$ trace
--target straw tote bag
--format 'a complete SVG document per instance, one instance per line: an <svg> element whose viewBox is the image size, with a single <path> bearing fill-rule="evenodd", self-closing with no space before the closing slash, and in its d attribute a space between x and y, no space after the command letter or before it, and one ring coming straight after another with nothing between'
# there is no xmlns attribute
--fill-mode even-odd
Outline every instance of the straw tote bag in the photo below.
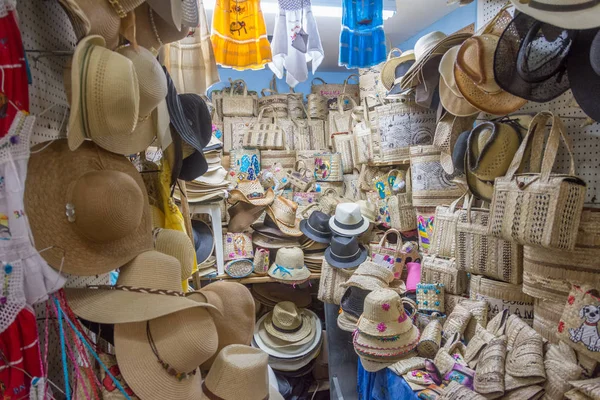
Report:
<svg viewBox="0 0 600 400"><path fill-rule="evenodd" d="M296 119L301 119L305 117L306 113L306 109L304 105L303 93L296 93L293 88L290 88L290 92L287 96L288 114L289 118Z"/></svg>
<svg viewBox="0 0 600 400"><path fill-rule="evenodd" d="M445 291L449 293L458 295L462 294L466 291L468 282L466 272L457 269L455 259L445 259L430 255L424 257L421 268L421 283L444 283Z"/></svg>
<svg viewBox="0 0 600 400"><path fill-rule="evenodd" d="M514 284L521 284L523 275L523 247L517 243L496 238L488 235L489 215L489 209L472 209L473 196L471 197L466 210L459 210L457 214L456 233L456 256L458 269ZM439 222L436 217L436 230Z"/></svg>
<svg viewBox="0 0 600 400"><path fill-rule="evenodd" d="M225 117L223 120L223 149L225 154L235 150L243 148L244 144L244 136L247 129L256 119L253 117Z"/></svg>
<svg viewBox="0 0 600 400"><path fill-rule="evenodd" d="M333 152L340 153L342 160L342 170L344 174L350 174L357 167L356 158L357 160L356 154L355 143L352 134L345 132L347 133L337 133L332 135L333 147Z"/></svg>
<svg viewBox="0 0 600 400"><path fill-rule="evenodd" d="M230 170L234 171L237 174L244 174L248 180L253 180L258 179L258 175L261 170L261 164L260 151L257 149L244 148L231 151L230 156Z"/></svg>
<svg viewBox="0 0 600 400"><path fill-rule="evenodd" d="M318 94L313 94L307 95L307 109L306 113L307 117L313 118L315 119L326 120L328 115L328 109L327 98Z"/></svg>
<svg viewBox="0 0 600 400"><path fill-rule="evenodd" d="M338 108L329 112L327 122L328 143L331 148L331 138L333 134L340 133L351 133L352 129L352 115L353 109L359 105L349 96L345 94L339 95L338 104ZM342 106L344 99L347 99L351 105L350 109L345 110Z"/></svg>
<svg viewBox="0 0 600 400"><path fill-rule="evenodd" d="M261 156L261 168L264 170L271 168L274 164L278 164L287 171L294 168L296 160L296 152L292 150L263 150L260 152Z"/></svg>
<svg viewBox="0 0 600 400"><path fill-rule="evenodd" d="M253 116L257 115L257 110L258 96L254 94L249 94L248 92L246 83L242 80L235 80L233 83L228 93L224 93L222 100L222 108L223 116ZM237 84L243 87L243 93L240 95L234 93L234 86Z"/></svg>
<svg viewBox="0 0 600 400"><path fill-rule="evenodd" d="M319 282L318 298L321 302L339 305L346 288L339 286L342 284L347 282L352 275L355 269L343 269L331 267L324 258L323 260L321 270L321 278Z"/></svg>
<svg viewBox="0 0 600 400"><path fill-rule="evenodd" d="M535 116L530 125L529 131L516 154L505 176L496 179L492 201L489 231L491 235L523 244L543 247L573 250L575 246L577 233L586 193L586 183L575 175L575 166L570 145L565 135L566 129L560 118L549 112L541 112ZM568 175L553 174L552 170L561 138L570 157L570 169ZM524 156L531 149L530 173L519 173ZM546 124L550 120L552 126L542 158L542 149Z"/></svg>
<svg viewBox="0 0 600 400"><path fill-rule="evenodd" d="M374 160L374 150L375 146L373 129L369 119L369 112L368 107L364 106L354 107L352 111L353 124L352 131L356 145L357 155L357 164L366 164Z"/></svg>
<svg viewBox="0 0 600 400"><path fill-rule="evenodd" d="M297 161L303 161L308 169L312 168L316 182L342 182L341 187L343 191L343 172L341 154L308 150L297 151Z"/></svg>
<svg viewBox="0 0 600 400"><path fill-rule="evenodd" d="M377 105L379 98L383 99L387 95L387 91L381 79L381 72L385 63L383 62L372 67L359 69L359 85L361 102L368 107L373 107ZM399 49L391 49L390 56L394 51L401 53Z"/></svg>
<svg viewBox="0 0 600 400"><path fill-rule="evenodd" d="M244 134L244 147L255 147L259 149L272 149L276 150L284 148L284 134L278 123L278 118L273 108L270 106L261 110L257 118L246 130ZM271 109L273 115L275 116L273 121L265 122L261 122L263 115L267 108Z"/></svg>
<svg viewBox="0 0 600 400"><path fill-rule="evenodd" d="M369 249L370 255L373 261L379 264L387 267L394 272L395 279L400 279L407 262L419 262L420 258L418 251L418 244L411 242L403 243L401 235L399 231L394 229L388 229L379 242L369 243ZM391 244L387 241L387 236L392 233L396 234L397 240L395 246Z"/></svg>
<svg viewBox="0 0 600 400"><path fill-rule="evenodd" d="M401 193L394 195L388 199L387 204L388 212L390 216L390 226L402 232L414 231L413 230L417 229L417 221L416 212L412 202L412 191L411 174L410 169L407 169L405 179L406 189L405 193Z"/></svg>
<svg viewBox="0 0 600 400"><path fill-rule="evenodd" d="M533 297L563 303L571 290L571 286L588 284L600 289L600 209L584 209L579 227L575 249L572 251L542 248L531 246L524 246L523 285L523 291Z"/></svg>
<svg viewBox="0 0 600 400"><path fill-rule="evenodd" d="M305 150L322 151L326 149L326 142L324 121L318 119L314 119L309 115L307 119L291 119L293 131L293 145L291 146L293 149L302 151Z"/></svg>
<svg viewBox="0 0 600 400"><path fill-rule="evenodd" d="M418 106L415 102L406 100L402 102L393 103L376 106L370 116L370 122L377 136L375 140L379 145L379 152L374 154L374 161L384 163L408 161L410 157L410 146L432 145L436 124L436 118L435 111L431 111Z"/></svg>
<svg viewBox="0 0 600 400"><path fill-rule="evenodd" d="M336 109L338 106L338 97L343 94L347 94L351 98L358 104L360 100L359 76L355 74L352 74L345 80L343 84L332 84L326 83L322 78L314 78L311 84L311 93L323 96L328 102L330 109ZM349 83L350 80L354 80L358 83L354 84ZM346 106L345 110L350 106Z"/></svg>
<svg viewBox="0 0 600 400"><path fill-rule="evenodd" d="M458 214L456 208L461 200L465 201L468 196L465 194L449 204L451 206L437 206L435 212L434 218L435 222L433 233L430 243L429 252L431 254L449 258L456 257L455 248L456 250L456 227L458 218Z"/></svg>
<svg viewBox="0 0 600 400"><path fill-rule="evenodd" d="M354 201L365 200L362 192L360 189L360 174L358 170L354 169L351 174L344 174L343 178L344 190L344 197L345 197Z"/></svg>
<svg viewBox="0 0 600 400"><path fill-rule="evenodd" d="M416 146L410 148L413 196L413 204L417 207L433 207L451 203L463 194L463 190L451 181L452 177L444 171L440 163L440 158L441 152L433 146Z"/></svg>
<svg viewBox="0 0 600 400"><path fill-rule="evenodd" d="M573 284L567 300L559 323L557 327L558 337L574 349L595 360L600 362L600 338L598 328L598 317L600 310L600 295L597 288L587 285L581 286Z"/></svg>
<svg viewBox="0 0 600 400"><path fill-rule="evenodd" d="M288 118L288 95L278 93L276 83L276 76L274 75L271 81L268 89L264 89L261 91L262 97L258 99L258 108L261 110L266 107L271 107L265 111L265 117L271 117L276 116L282 118Z"/></svg>

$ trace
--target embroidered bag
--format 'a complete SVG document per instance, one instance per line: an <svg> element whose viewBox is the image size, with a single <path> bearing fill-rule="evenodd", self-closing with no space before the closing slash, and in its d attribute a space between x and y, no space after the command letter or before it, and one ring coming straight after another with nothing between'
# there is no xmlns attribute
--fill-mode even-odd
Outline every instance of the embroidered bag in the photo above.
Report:
<svg viewBox="0 0 600 400"><path fill-rule="evenodd" d="M557 329L559 338L577 351L597 361L600 361L600 336L598 328L600 317L600 295L597 288L586 285L581 286L577 285L573 285L570 292Z"/></svg>
<svg viewBox="0 0 600 400"><path fill-rule="evenodd" d="M444 313L444 293L445 295L444 285L439 283L418 283L416 290L416 301L419 311L428 311Z"/></svg>
<svg viewBox="0 0 600 400"><path fill-rule="evenodd" d="M258 149L248 148L242 148L240 149L232 150L230 154L230 170L234 171L235 175L245 174L247 180L256 180L261 170L261 163L260 152Z"/></svg>

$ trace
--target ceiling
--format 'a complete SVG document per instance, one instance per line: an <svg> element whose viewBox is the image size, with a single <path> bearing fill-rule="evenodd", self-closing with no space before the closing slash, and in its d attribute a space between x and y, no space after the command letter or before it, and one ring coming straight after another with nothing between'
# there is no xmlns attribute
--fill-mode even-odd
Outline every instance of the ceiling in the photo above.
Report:
<svg viewBox="0 0 600 400"><path fill-rule="evenodd" d="M396 10L396 14L383 22L388 42L388 48L396 46L447 14L455 10L458 6L446 6L446 0L383 0L384 10ZM318 70L325 72L345 71L345 68L338 66L339 37L341 28L341 0L311 0L325 54L325 59ZM260 0L267 26L268 34L272 35L277 8L277 0ZM212 12L215 0L203 0L206 8L208 20L212 22Z"/></svg>

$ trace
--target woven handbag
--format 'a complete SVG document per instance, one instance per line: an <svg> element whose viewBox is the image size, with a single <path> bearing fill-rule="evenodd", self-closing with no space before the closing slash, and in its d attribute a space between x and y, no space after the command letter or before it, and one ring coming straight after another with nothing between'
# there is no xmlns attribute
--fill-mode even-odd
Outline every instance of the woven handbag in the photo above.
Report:
<svg viewBox="0 0 600 400"><path fill-rule="evenodd" d="M243 117L245 116L257 116L258 100L258 96L254 94L249 94L248 92L246 83L242 80L235 80L228 93L224 94L222 98L222 112L224 117L228 117L239 116ZM243 87L243 94L236 94L234 91L234 85L238 84Z"/></svg>
<svg viewBox="0 0 600 400"><path fill-rule="evenodd" d="M252 117L225 117L223 120L223 149L226 154L233 150L237 150L243 148L244 144L244 136L247 129L256 119Z"/></svg>
<svg viewBox="0 0 600 400"><path fill-rule="evenodd" d="M416 301L419 311L429 311L443 313L445 309L444 304L444 293L445 295L444 285L439 283L418 283L416 290Z"/></svg>
<svg viewBox="0 0 600 400"><path fill-rule="evenodd" d="M523 279L523 291L534 297L560 303L564 302L570 291L573 284L578 285L590 284L594 287L600 287L600 240L600 209L584 209L578 231L575 249L573 251L524 246Z"/></svg>
<svg viewBox="0 0 600 400"><path fill-rule="evenodd" d="M510 315L516 315L522 319L530 326L533 324L533 298L523 293L522 289L522 285L516 285L497 281L476 275L471 275L470 286L470 298L477 300L485 300L488 304L488 319L492 319L500 312L507 310Z"/></svg>
<svg viewBox="0 0 600 400"><path fill-rule="evenodd" d="M307 168L311 168L312 164L314 176L317 182L343 182L343 174L341 154L339 153L335 153L317 152L313 151L306 162ZM303 159L306 154L304 151L297 151L297 159ZM312 162L308 161L312 158Z"/></svg>
<svg viewBox="0 0 600 400"><path fill-rule="evenodd" d="M386 62L381 62L383 63L367 68L359 68L359 85L361 102L362 102L368 107L373 107L378 104L378 99L383 99L387 95L387 91L382 82L381 76L381 72Z"/></svg>
<svg viewBox="0 0 600 400"><path fill-rule="evenodd" d="M313 94L307 95L307 110L306 115L311 118L323 120L326 120L328 115L329 110L328 109L327 98L318 94Z"/></svg>
<svg viewBox="0 0 600 400"><path fill-rule="evenodd" d="M523 247L517 243L496 238L488 235L489 215L489 209L471 209L473 198L471 197L466 210L457 211L456 238L456 256L458 269L514 284L521 284L523 275ZM439 222L436 217L436 230Z"/></svg>
<svg viewBox="0 0 600 400"><path fill-rule="evenodd" d="M394 229L388 229L381 238L379 242L373 242L369 244L369 253L373 261L388 268L394 272L394 279L400 279L405 268L406 262L419 262L420 258L418 251L418 244L414 242L409 242L403 243L400 232ZM396 233L397 241L395 245L390 244L387 240L387 235Z"/></svg>
<svg viewBox="0 0 600 400"><path fill-rule="evenodd" d="M290 171L288 174L288 180L292 187L293 187L299 191L305 192L309 190L313 186L314 182L314 177L308 169L304 168L301 168L297 171Z"/></svg>
<svg viewBox="0 0 600 400"><path fill-rule="evenodd" d="M435 212L435 207L415 207L415 211L417 216L417 226L419 238L419 245L423 252L427 254L429 252L430 242L433 236Z"/></svg>
<svg viewBox="0 0 600 400"><path fill-rule="evenodd" d="M292 148L298 151L304 151L308 150L317 151L323 151L326 147L326 143L324 121L310 118L305 120L295 119L291 119L294 131L293 136L293 143Z"/></svg>
<svg viewBox="0 0 600 400"><path fill-rule="evenodd" d="M464 299L460 302L461 306L466 308L472 313L472 318L464 332L464 335L468 342L475 334L477 324L485 328L487 325L488 306L485 301Z"/></svg>
<svg viewBox="0 0 600 400"><path fill-rule="evenodd" d="M353 124L352 131L356 145L357 155L357 164L365 164L374 161L374 149L375 145L374 140L374 131L371 125L368 115L368 108L363 106L353 108L352 115L354 122ZM358 117L362 112L362 118L358 119Z"/></svg>
<svg viewBox="0 0 600 400"><path fill-rule="evenodd" d="M387 200L387 206L390 219L390 226L402 232L414 231L413 230L417 229L417 218L415 209L412 202L412 193L411 172L408 168L405 179L406 187L405 193L401 193L393 195Z"/></svg>
<svg viewBox="0 0 600 400"><path fill-rule="evenodd" d="M305 118L306 114L306 109L304 105L304 97L303 93L296 93L293 88L290 88L290 93L287 95L288 113L289 118L294 119L300 119Z"/></svg>
<svg viewBox="0 0 600 400"><path fill-rule="evenodd" d="M458 218L458 214L456 208L461 200L466 200L466 194L453 201L449 206L437 206L435 212L435 224L429 250L429 254L437 255L443 257L452 258L457 256L455 250L456 248L456 227Z"/></svg>
<svg viewBox="0 0 600 400"><path fill-rule="evenodd" d="M574 349L588 357L600 362L600 339L598 331L598 318L600 310L600 296L597 288L587 285L581 286L573 284L567 300L559 323L557 327L558 338L566 343Z"/></svg>
<svg viewBox="0 0 600 400"><path fill-rule="evenodd" d="M355 269L343 269L331 267L324 258L321 268L321 278L319 282L318 298L321 302L339 305L346 288L339 286L342 284L347 282L352 275Z"/></svg>
<svg viewBox="0 0 600 400"><path fill-rule="evenodd" d="M245 233L233 233L229 232L224 235L223 241L224 251L224 260L226 261L244 259L254 259L254 253L252 245L252 239L250 235Z"/></svg>
<svg viewBox="0 0 600 400"><path fill-rule="evenodd" d="M270 266L269 258L270 252L266 249L257 247L255 250L254 259L254 273L258 275L267 275L268 270Z"/></svg>
<svg viewBox="0 0 600 400"><path fill-rule="evenodd" d="M464 307L458 304L447 318L444 324L443 329L443 334L444 338L448 338L457 333L458 333L462 336L467 327L472 315L470 311Z"/></svg>
<svg viewBox="0 0 600 400"><path fill-rule="evenodd" d="M260 150L261 160L261 165L264 170L271 168L274 164L278 164L286 170L293 169L295 165L296 161L296 152L292 150Z"/></svg>
<svg viewBox="0 0 600 400"><path fill-rule="evenodd" d="M415 207L434 207L440 205L449 204L462 195L464 191L461 188L451 181L452 177L445 172L440 163L440 151L433 146L416 146L410 148L411 167L412 177L413 203Z"/></svg>
<svg viewBox="0 0 600 400"><path fill-rule="evenodd" d="M344 188L344 192L343 196L354 201L363 200L365 199L365 197L360 189L360 175L359 170L355 169L349 174L344 174L343 179Z"/></svg>
<svg viewBox="0 0 600 400"><path fill-rule="evenodd" d="M311 84L311 93L323 96L328 102L329 109L334 109L338 107L338 103L337 100L340 95L345 94L354 100L355 103L360 103L360 97L359 78L357 74L352 74L341 84L332 84L326 83L322 78L314 78ZM356 80L357 84L351 84L348 82L352 79Z"/></svg>
<svg viewBox="0 0 600 400"><path fill-rule="evenodd" d="M270 107L265 112L265 117L272 117L276 116L282 118L288 118L288 94L279 94L277 90L276 81L276 77L274 74L268 89L264 89L261 91L262 97L258 99L258 105L259 111L266 107Z"/></svg>
<svg viewBox="0 0 600 400"><path fill-rule="evenodd" d="M230 170L234 171L238 176L240 173L245 174L247 180L256 180L261 170L261 159L260 150L253 148L243 148L239 149L233 150L230 153Z"/></svg>
<svg viewBox="0 0 600 400"><path fill-rule="evenodd" d="M433 320L428 324L422 332L419 342L417 346L417 351L420 357L424 357L429 359L433 359L437 353L439 349L441 344L442 334L442 325L438 320Z"/></svg>
<svg viewBox="0 0 600 400"><path fill-rule="evenodd" d="M267 149L279 150L284 148L284 134L278 123L278 118L273 108L269 106L275 116L273 121L263 122L263 114L267 108L262 108L256 120L250 124L244 133L244 147L254 147L262 150Z"/></svg>
<svg viewBox="0 0 600 400"><path fill-rule="evenodd" d="M357 160L355 144L354 138L351 133L337 133L332 135L333 151L340 154L342 159L342 170L344 174L348 174L352 172L358 165L356 161Z"/></svg>
<svg viewBox="0 0 600 400"><path fill-rule="evenodd" d="M586 183L575 175L575 167L570 145L565 135L566 129L560 118L549 112L543 112L536 115L530 125L530 129L515 156L505 177L495 179L494 194L492 199L489 231L491 235L524 244L543 247L574 250L577 233L586 193ZM570 158L570 169L568 175L553 174L552 170L561 137ZM530 173L518 173L525 154L531 151ZM550 120L552 125L542 158L542 148L546 123Z"/></svg>
<svg viewBox="0 0 600 400"><path fill-rule="evenodd" d="M353 120L352 115L353 109L357 107L357 103L349 96L344 94L339 96L338 103L338 108L329 112L327 122L327 136L328 134L327 142L330 148L332 144L331 138L333 134L340 133L351 133L352 131ZM346 99L352 107L348 110L344 110L342 105Z"/></svg>
<svg viewBox="0 0 600 400"><path fill-rule="evenodd" d="M505 364L507 349L506 337L502 336L500 337L491 339L484 349L481 352L477 365L477 370L473 384L476 392L492 398L497 398L504 395L505 387Z"/></svg>
<svg viewBox="0 0 600 400"><path fill-rule="evenodd" d="M376 137L375 142L379 142L379 152L374 154L374 162L388 163L409 161L410 155L410 146L423 146L432 144L436 125L435 111L424 109L412 101L399 102L376 106L370 116L370 122L375 132Z"/></svg>
<svg viewBox="0 0 600 400"><path fill-rule="evenodd" d="M430 255L424 257L421 268L421 283L439 283L443 284L446 292L453 294L461 294L466 291L468 282L466 272L457 270L455 259L446 259Z"/></svg>
<svg viewBox="0 0 600 400"><path fill-rule="evenodd" d="M446 319L446 314L442 312L443 313L435 312L431 313L425 312L417 312L415 315L415 324L421 333L429 323L435 320L439 321L443 325Z"/></svg>

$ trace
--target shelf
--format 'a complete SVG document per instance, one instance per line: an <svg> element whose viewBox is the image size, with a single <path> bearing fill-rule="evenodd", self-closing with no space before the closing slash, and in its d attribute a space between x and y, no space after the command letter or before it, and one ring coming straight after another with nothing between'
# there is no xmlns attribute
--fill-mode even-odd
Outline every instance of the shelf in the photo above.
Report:
<svg viewBox="0 0 600 400"><path fill-rule="evenodd" d="M254 274L248 276L243 278L233 278L226 274L225 274L214 277L205 276L207 277L201 277L200 280L204 282L206 281L229 280L233 280L240 283L245 284L265 283L274 282L279 282L267 275L265 276ZM320 273L311 273L309 279L320 279L321 275Z"/></svg>

